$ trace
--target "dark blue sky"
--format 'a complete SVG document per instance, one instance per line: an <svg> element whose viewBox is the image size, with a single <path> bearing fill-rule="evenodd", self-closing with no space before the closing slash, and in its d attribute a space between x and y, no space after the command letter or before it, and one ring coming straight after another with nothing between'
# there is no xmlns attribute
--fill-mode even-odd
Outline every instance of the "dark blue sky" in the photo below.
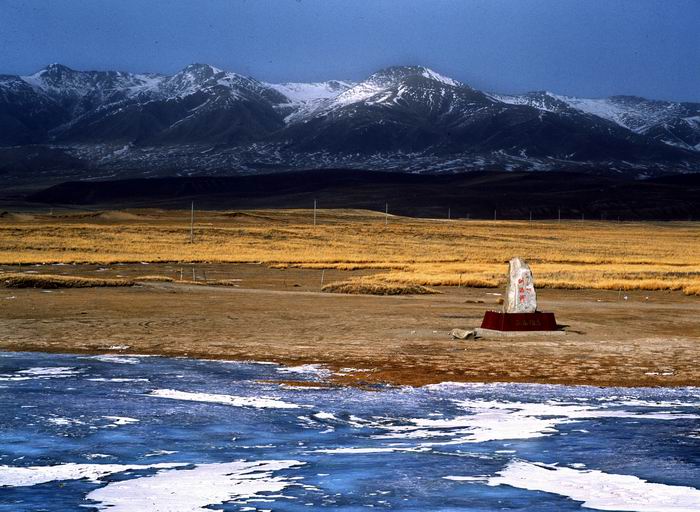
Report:
<svg viewBox="0 0 700 512"><path fill-rule="evenodd" d="M54 61L79 69L112 69L171 73L193 62L204 62L268 81L311 81L335 78L359 79L384 66L398 64L422 64L482 89L505 93L544 89L561 93L596 97L614 94L635 94L653 98L700 101L700 0L202 0L194 1L163 0L0 0L0 72L16 74L31 73Z"/></svg>

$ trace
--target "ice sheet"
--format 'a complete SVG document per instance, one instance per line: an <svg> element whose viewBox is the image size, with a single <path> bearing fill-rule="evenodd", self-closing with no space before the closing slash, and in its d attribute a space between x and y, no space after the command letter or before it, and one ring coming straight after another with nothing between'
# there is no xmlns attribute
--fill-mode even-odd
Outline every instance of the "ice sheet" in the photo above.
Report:
<svg viewBox="0 0 700 512"><path fill-rule="evenodd" d="M295 409L302 406L273 398L263 397L248 397L229 395L180 391L169 389L160 389L150 392L148 396L171 399L205 402L222 404L237 407L244 407L278 409Z"/></svg>
<svg viewBox="0 0 700 512"><path fill-rule="evenodd" d="M611 511L650 512L697 512L700 508L700 490L690 487L668 485L648 482L635 476L605 473L597 470L582 470L521 461L514 461L487 482L489 486L507 485L523 489L553 493L568 497L574 500L583 502L583 507Z"/></svg>
<svg viewBox="0 0 700 512"><path fill-rule="evenodd" d="M99 510L109 510L109 512L205 512L211 510L208 506L233 501L243 503L251 499L261 499L270 493L279 493L295 482L290 479L273 475L274 472L300 466L304 463L293 460L277 460L250 462L242 461L198 465L191 469L164 471L152 476L132 479L111 483L88 494L86 498L98 503Z"/></svg>

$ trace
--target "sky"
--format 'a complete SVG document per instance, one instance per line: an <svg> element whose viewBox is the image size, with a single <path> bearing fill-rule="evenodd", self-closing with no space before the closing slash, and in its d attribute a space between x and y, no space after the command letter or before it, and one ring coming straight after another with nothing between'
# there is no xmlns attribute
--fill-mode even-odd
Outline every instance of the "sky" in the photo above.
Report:
<svg viewBox="0 0 700 512"><path fill-rule="evenodd" d="M191 0L0 0L0 74L30 74L56 61L76 69L115 70L172 74L191 62L205 63L271 82L341 79L360 80L384 66L420 64L484 90L505 93L547 90L563 94L593 97L628 94L668 100L700 101L700 0Z"/></svg>

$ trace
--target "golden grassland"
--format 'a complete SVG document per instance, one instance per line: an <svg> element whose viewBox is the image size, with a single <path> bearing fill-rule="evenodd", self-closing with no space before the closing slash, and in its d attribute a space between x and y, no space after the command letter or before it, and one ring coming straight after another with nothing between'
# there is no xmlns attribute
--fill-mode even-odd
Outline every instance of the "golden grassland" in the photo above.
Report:
<svg viewBox="0 0 700 512"><path fill-rule="evenodd" d="M432 288L416 284L408 283L396 283L386 282L370 276L366 276L350 280L330 283L322 287L323 292L337 293L375 295L415 295L438 294L440 292Z"/></svg>
<svg viewBox="0 0 700 512"><path fill-rule="evenodd" d="M40 288L45 289L72 288L116 287L133 286L139 284L153 282L176 282L180 284L204 286L238 286L238 280L232 279L223 279L196 281L182 279L177 281L171 277L159 275L152 275L138 276L133 279L115 278L99 278L79 276L48 274L41 274L0 271L0 288Z"/></svg>
<svg viewBox="0 0 700 512"><path fill-rule="evenodd" d="M132 281L124 279L107 279L87 277L70 276L43 274L5 273L0 273L0 287L9 288L37 288L46 289L69 288L110 287L117 287L130 286L134 284Z"/></svg>
<svg viewBox="0 0 700 512"><path fill-rule="evenodd" d="M194 232L194 243L190 243L189 211L132 210L121 212L9 216L0 222L0 264L160 262L260 263L276 268L295 267L375 270L376 274L363 281L400 285L493 287L503 285L506 260L519 255L532 265L538 287L640 290L682 290L688 294L700 294L700 223L672 222L488 221L411 219L355 210L320 210L314 227L310 210L261 210L253 212L198 212Z"/></svg>

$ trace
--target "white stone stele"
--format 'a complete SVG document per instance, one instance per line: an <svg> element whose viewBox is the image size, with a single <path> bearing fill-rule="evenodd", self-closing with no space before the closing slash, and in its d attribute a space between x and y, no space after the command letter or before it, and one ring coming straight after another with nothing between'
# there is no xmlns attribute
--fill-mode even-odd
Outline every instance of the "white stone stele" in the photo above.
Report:
<svg viewBox="0 0 700 512"><path fill-rule="evenodd" d="M528 264L522 258L516 257L509 261L509 281L506 290L505 313L534 313L537 309L537 303L532 272Z"/></svg>

